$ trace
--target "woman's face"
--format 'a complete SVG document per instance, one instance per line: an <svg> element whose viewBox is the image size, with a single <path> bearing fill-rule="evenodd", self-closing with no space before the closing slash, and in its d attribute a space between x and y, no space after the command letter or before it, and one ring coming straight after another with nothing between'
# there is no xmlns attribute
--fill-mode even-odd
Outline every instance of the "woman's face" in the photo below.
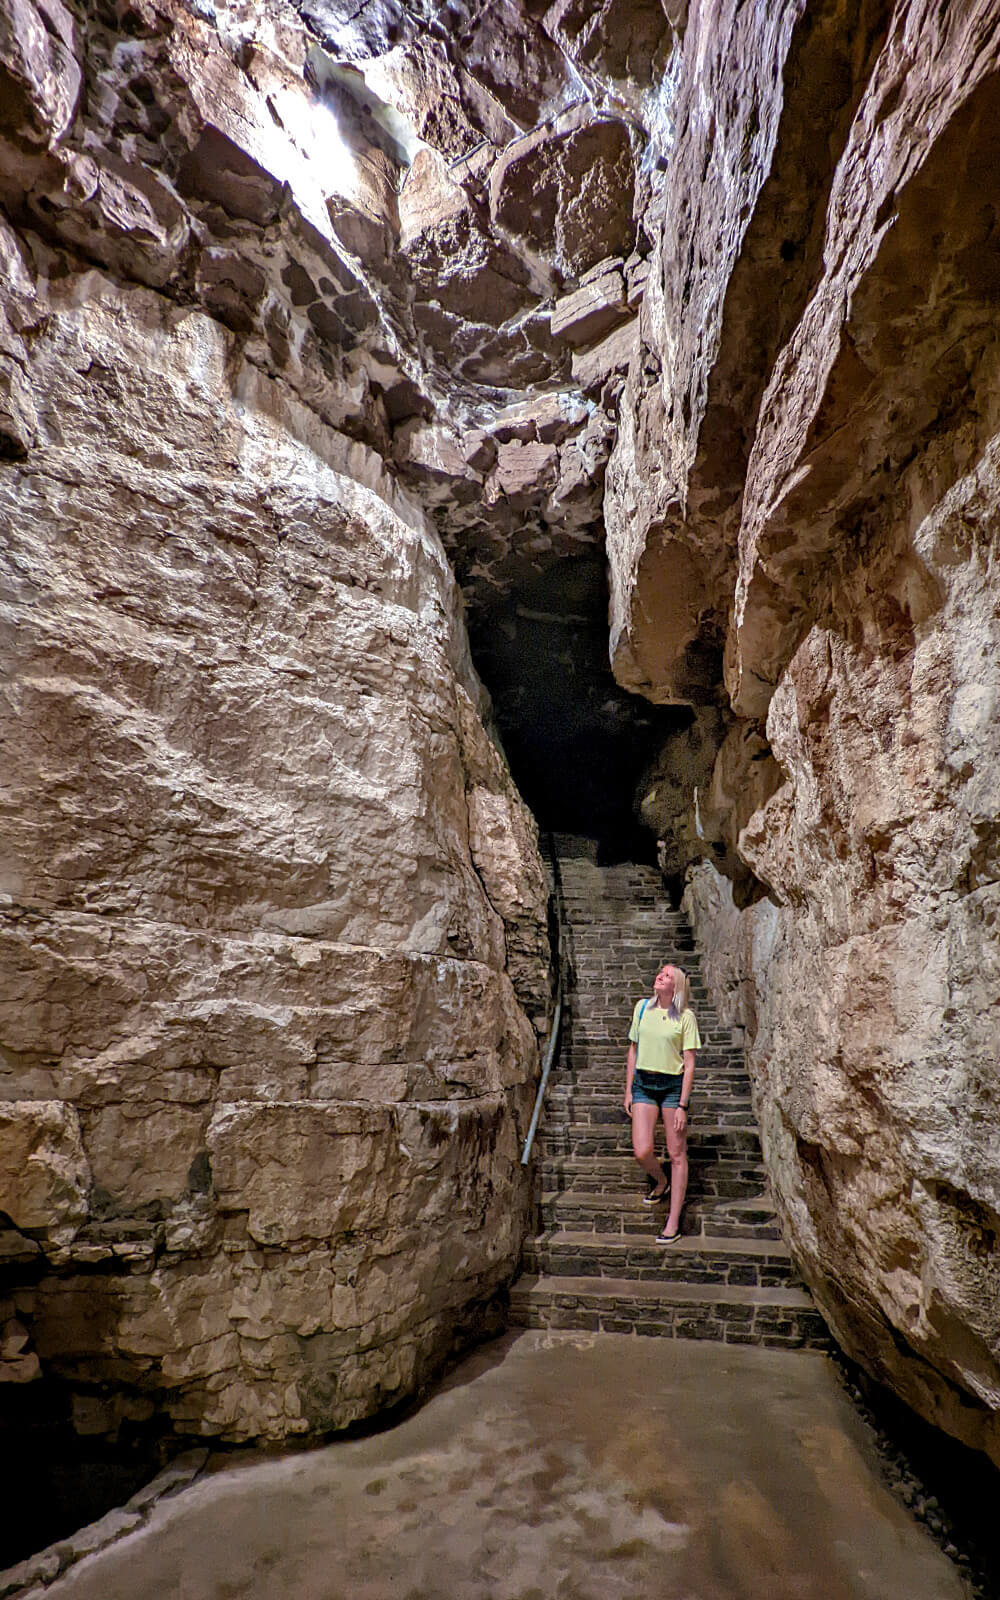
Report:
<svg viewBox="0 0 1000 1600"><path fill-rule="evenodd" d="M669 1005L673 998L675 987L675 980L673 968L666 964L659 971L654 980L654 992L659 1000L665 1005Z"/></svg>

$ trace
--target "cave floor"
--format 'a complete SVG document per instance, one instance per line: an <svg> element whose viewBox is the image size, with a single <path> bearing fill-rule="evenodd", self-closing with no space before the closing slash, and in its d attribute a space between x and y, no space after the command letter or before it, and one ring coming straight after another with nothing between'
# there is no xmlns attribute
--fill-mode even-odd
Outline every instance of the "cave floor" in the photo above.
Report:
<svg viewBox="0 0 1000 1600"><path fill-rule="evenodd" d="M384 1432L281 1458L217 1458L214 1470L155 1508L146 1526L76 1566L43 1592L48 1600L452 1600L611 1600L650 1595L662 1600L901 1600L956 1600L968 1592L957 1570L882 1483L872 1437L822 1355L675 1341L534 1331L510 1334L468 1358L421 1408Z"/></svg>

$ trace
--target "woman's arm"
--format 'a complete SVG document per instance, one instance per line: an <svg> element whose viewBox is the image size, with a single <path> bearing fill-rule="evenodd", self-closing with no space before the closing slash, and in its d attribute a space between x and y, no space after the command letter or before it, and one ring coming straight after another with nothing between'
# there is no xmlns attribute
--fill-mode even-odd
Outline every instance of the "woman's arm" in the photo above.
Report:
<svg viewBox="0 0 1000 1600"><path fill-rule="evenodd" d="M626 1058L626 1071L624 1101L624 1108L627 1114L631 1116L632 1104L632 1087L637 1055L637 1048L635 1044L630 1042Z"/></svg>
<svg viewBox="0 0 1000 1600"><path fill-rule="evenodd" d="M680 1104L675 1111L675 1128L676 1132L682 1132L686 1126L687 1118L687 1108L690 1102L694 1075L696 1054L694 1049L688 1049L683 1052L684 1068L680 1100Z"/></svg>

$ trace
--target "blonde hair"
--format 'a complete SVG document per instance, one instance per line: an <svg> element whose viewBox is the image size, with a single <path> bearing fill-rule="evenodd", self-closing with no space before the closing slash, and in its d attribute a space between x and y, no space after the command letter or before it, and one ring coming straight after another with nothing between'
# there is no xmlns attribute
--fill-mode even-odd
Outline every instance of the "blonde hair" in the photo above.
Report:
<svg viewBox="0 0 1000 1600"><path fill-rule="evenodd" d="M672 973L674 980L674 992L669 1009L678 1018L683 1016L684 1012L691 1009L690 1004L690 982L686 973L678 967L672 964L668 964L667 969Z"/></svg>

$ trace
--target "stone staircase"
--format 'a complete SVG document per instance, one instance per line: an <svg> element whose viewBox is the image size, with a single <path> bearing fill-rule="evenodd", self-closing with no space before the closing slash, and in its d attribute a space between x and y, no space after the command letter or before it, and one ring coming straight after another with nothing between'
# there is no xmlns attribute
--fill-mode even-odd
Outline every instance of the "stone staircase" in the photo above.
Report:
<svg viewBox="0 0 1000 1600"><path fill-rule="evenodd" d="M706 997L690 927L667 906L660 874L653 868L631 864L598 868L592 845L562 837L557 843L570 963L559 1060L552 1074L535 1152L540 1232L524 1249L521 1274L511 1290L511 1321L517 1325L720 1340L730 1343L826 1348L829 1335L793 1267L769 1199L741 1041L722 1028ZM627 1029L634 1000L649 992L657 966L669 958L688 971L703 1044L695 1079L689 1147L690 1176L680 1241L666 1248L654 1242L667 1210L642 1204L647 1182L631 1154L630 1125L622 1106ZM657 1146L666 1158L661 1126Z"/></svg>

